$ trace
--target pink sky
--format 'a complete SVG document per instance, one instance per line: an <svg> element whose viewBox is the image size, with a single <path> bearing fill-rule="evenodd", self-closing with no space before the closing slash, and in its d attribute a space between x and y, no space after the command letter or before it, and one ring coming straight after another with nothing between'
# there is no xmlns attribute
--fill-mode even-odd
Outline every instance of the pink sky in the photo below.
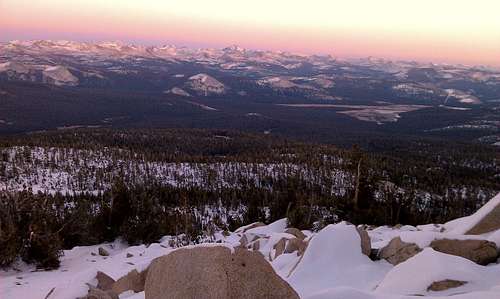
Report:
<svg viewBox="0 0 500 299"><path fill-rule="evenodd" d="M500 65L500 1L492 0L461 1L455 0L377 0L311 0L307 1L291 0L255 0L251 1L229 0L145 0L141 1L129 0L0 0L0 40L5 41L16 39L63 39L87 41L118 40L147 44L173 44L200 47L223 47L234 43L249 48L284 50L306 53L330 54L340 57L358 57L375 56L380 57L454 63Z"/></svg>

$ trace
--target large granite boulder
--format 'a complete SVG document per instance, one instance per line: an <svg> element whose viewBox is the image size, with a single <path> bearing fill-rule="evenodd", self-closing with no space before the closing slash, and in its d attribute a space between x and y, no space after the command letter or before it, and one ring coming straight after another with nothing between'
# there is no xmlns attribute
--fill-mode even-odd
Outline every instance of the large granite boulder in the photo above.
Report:
<svg viewBox="0 0 500 299"><path fill-rule="evenodd" d="M236 248L233 254L229 248L222 246L198 247L180 249L154 260L149 267L145 285L145 299L204 298L208 299L243 298L299 298L296 292L280 277L274 271L270 264L257 252Z"/></svg>
<svg viewBox="0 0 500 299"><path fill-rule="evenodd" d="M438 240L431 241L430 247L437 251L448 254L462 257L470 260L478 264L482 265L486 265L490 263L496 262L498 256L497 247L495 243L485 240L463 240L443 239Z"/></svg>

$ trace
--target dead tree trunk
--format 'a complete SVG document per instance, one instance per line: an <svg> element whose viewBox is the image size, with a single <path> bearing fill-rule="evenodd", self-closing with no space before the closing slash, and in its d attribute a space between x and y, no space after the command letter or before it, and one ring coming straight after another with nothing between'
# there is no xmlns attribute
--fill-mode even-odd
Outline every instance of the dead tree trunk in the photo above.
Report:
<svg viewBox="0 0 500 299"><path fill-rule="evenodd" d="M355 192L353 200L354 208L356 210L358 209L359 193L360 185L361 167L362 159L359 159L357 167L357 171L355 187Z"/></svg>

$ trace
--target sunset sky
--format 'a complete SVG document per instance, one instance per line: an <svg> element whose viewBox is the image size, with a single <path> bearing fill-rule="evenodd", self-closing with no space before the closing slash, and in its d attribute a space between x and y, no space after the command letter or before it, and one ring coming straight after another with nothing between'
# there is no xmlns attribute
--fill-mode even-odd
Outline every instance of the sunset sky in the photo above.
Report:
<svg viewBox="0 0 500 299"><path fill-rule="evenodd" d="M310 0L306 1L290 0L177 0L4 0L0 0L0 41L35 39L62 39L86 41L118 40L146 44L172 44L199 47L222 47L233 44L249 48L297 51L295 52L331 54L338 57L360 57L373 56L397 59L410 59L439 62L500 65L500 1L496 0L348 0Z"/></svg>

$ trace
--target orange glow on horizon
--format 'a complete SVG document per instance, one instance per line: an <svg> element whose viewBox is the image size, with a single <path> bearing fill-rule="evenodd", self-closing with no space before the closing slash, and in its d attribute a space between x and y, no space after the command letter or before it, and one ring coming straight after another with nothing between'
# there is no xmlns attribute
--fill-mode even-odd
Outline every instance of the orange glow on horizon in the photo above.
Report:
<svg viewBox="0 0 500 299"><path fill-rule="evenodd" d="M255 0L251 2L234 0L199 1L195 0L147 0L143 1L123 0L119 1L79 0L72 1L52 0L1 0L0 5L0 40L31 39L120 40L153 44L166 44L170 43L183 45L221 47L231 44L252 48L294 51L298 52L331 54L338 57L359 57L374 56L401 59L474 64L486 64L500 66L500 19L496 16L500 8L500 1L490 0L463 1L439 0L402 1L398 0L353 0L348 2L336 0L311 0L306 3L296 0Z"/></svg>

